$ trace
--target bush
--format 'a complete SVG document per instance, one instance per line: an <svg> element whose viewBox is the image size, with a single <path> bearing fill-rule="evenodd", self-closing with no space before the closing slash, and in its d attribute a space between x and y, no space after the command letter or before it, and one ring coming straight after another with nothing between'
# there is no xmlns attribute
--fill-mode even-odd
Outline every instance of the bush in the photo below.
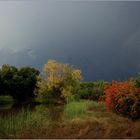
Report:
<svg viewBox="0 0 140 140"><path fill-rule="evenodd" d="M92 82L81 82L80 84L80 88L78 92L79 95L81 99L90 99L92 91L92 89L94 85L94 83Z"/></svg>
<svg viewBox="0 0 140 140"><path fill-rule="evenodd" d="M102 81L99 81L95 82L83 82L80 84L80 88L79 93L81 99L85 99L96 100L100 100L102 97L102 101L104 99L104 95L105 95L104 91L104 87L109 84L107 83L109 82Z"/></svg>
<svg viewBox="0 0 140 140"><path fill-rule="evenodd" d="M124 116L127 116L133 119L135 119L140 118L140 89L135 86L136 84L135 82L130 80L130 81L121 82L113 81L111 85L107 86L105 90L106 96L106 104L107 108L109 111L113 111Z"/></svg>

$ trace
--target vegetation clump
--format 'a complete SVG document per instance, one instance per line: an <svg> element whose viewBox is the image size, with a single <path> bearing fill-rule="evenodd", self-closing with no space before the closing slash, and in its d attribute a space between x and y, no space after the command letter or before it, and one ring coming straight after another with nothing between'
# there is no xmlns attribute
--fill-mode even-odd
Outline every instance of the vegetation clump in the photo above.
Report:
<svg viewBox="0 0 140 140"><path fill-rule="evenodd" d="M119 114L130 117L130 118L135 119L140 118L140 88L137 88L135 82L131 80L122 82L113 81L111 85L107 86L105 90L106 96L106 104L109 111L113 111Z"/></svg>
<svg viewBox="0 0 140 140"><path fill-rule="evenodd" d="M98 100L104 100L105 98L104 87L109 84L108 82L104 81L98 81L96 82L81 82L80 84L80 88L78 92L81 99Z"/></svg>

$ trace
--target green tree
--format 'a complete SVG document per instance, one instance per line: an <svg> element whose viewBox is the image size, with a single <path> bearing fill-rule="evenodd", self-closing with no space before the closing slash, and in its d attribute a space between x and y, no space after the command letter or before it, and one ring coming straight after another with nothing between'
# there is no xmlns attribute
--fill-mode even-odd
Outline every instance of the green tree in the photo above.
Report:
<svg viewBox="0 0 140 140"><path fill-rule="evenodd" d="M8 65L9 64L6 64L2 65L2 66L0 70L0 94L2 95L6 95L11 94L11 90L13 87L12 88L13 76L17 73L18 69L16 67Z"/></svg>
<svg viewBox="0 0 140 140"><path fill-rule="evenodd" d="M14 74L13 81L13 85L14 83L13 88L14 86L16 90L14 91L16 92L12 92L12 95L13 97L18 99L19 100L27 100L25 99L34 97L34 91L36 87L37 77L39 75L39 71L34 68L28 67L24 67L20 69L19 70L18 72L15 76Z"/></svg>
<svg viewBox="0 0 140 140"><path fill-rule="evenodd" d="M34 96L34 90L36 86L37 79L37 75L39 75L39 71L33 68L28 67L24 67L18 70L17 68L6 64L7 65L3 65L0 70L0 94L3 95L11 95L14 99L21 100L26 100L26 99Z"/></svg>

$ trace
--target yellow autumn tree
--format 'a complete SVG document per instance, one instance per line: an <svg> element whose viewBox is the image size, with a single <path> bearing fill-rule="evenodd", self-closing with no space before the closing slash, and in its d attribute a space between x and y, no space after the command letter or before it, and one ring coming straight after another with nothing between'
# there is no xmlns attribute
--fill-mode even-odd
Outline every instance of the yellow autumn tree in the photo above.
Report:
<svg viewBox="0 0 140 140"><path fill-rule="evenodd" d="M50 60L52 59L48 60L47 64L44 65L43 70L45 73L45 77L44 82L46 82L47 87L49 91L53 91L58 99L64 99L68 101L70 99L76 95L76 91L78 88L79 84L82 79L82 74L80 69L76 69L72 66L68 64L64 64L55 60ZM41 87L41 86L39 87L40 89ZM44 86L42 87L43 89L44 87ZM40 84L43 85L45 84Z"/></svg>

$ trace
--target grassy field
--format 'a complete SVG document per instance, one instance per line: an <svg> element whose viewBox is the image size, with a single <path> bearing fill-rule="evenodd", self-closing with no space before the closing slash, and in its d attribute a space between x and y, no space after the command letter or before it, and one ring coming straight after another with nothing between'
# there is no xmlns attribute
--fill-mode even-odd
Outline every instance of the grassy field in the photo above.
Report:
<svg viewBox="0 0 140 140"><path fill-rule="evenodd" d="M1 138L24 138L22 139L29 138L27 139L34 138L51 138L86 138L84 139L93 138L93 139L100 138L98 139L104 138L102 139L109 138L116 138L116 139L120 138L124 138L128 139L133 138L140 138L140 121L135 121L135 122L131 120L107 111L106 112L105 104L102 102L84 101L85 100L77 102L76 101L69 103L63 107L57 107L59 108L58 112L56 108L51 108L51 110L49 110L44 106L38 106L35 110L31 112L30 110L23 110L20 112L15 116L11 115L4 118L0 118L0 134ZM52 116L61 117L57 121L53 121Z"/></svg>

